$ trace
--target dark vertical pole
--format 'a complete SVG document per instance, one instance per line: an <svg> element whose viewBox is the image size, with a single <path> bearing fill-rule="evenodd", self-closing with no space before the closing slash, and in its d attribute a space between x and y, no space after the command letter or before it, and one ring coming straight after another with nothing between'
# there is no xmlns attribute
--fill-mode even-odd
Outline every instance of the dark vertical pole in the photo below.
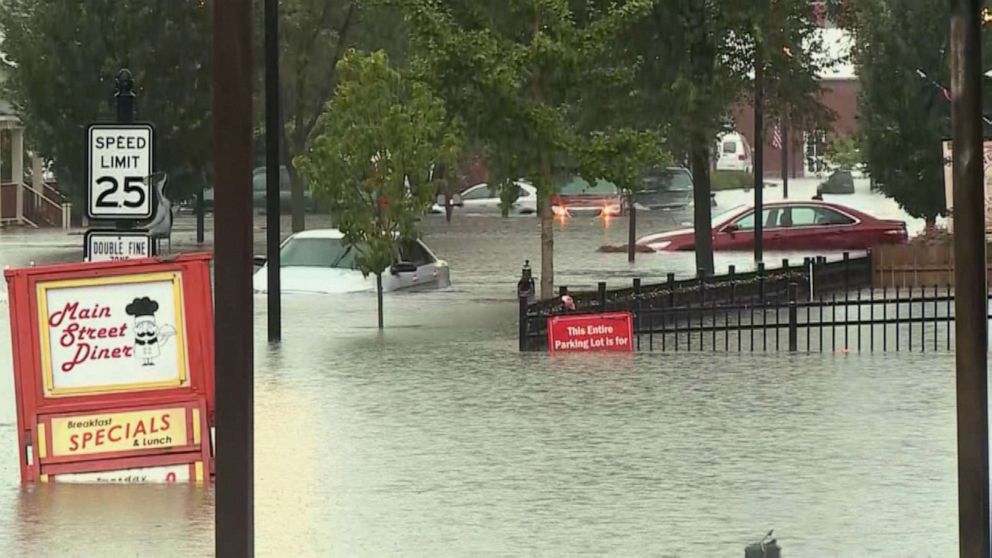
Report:
<svg viewBox="0 0 992 558"><path fill-rule="evenodd" d="M114 91L116 114L117 123L130 124L134 122L134 102L136 94L134 92L134 81L132 73L127 68L121 68L115 76L115 93ZM134 221L128 220L120 220L115 223L118 230L127 230L134 228ZM152 247L153 253L157 253L155 246L156 240L152 240Z"/></svg>
<svg viewBox="0 0 992 558"><path fill-rule="evenodd" d="M783 186L783 198L788 200L789 194L789 176L790 172L789 155L789 145L788 122L785 118L780 126L781 130L782 160L781 166L782 170Z"/></svg>
<svg viewBox="0 0 992 558"><path fill-rule="evenodd" d="M754 262L761 262L763 257L763 156L764 132L763 128L764 96L764 64L761 52L761 44L756 46L754 69L755 73L754 88L754 160L753 164L754 178L754 213L755 217L754 234Z"/></svg>
<svg viewBox="0 0 992 558"><path fill-rule="evenodd" d="M266 261L267 269L268 339L271 343L281 340L281 330L280 223L280 148L279 144L281 120L279 112L279 74L278 23L279 17L278 0L265 0L265 114L266 160L267 254Z"/></svg>
<svg viewBox="0 0 992 558"><path fill-rule="evenodd" d="M629 223L628 230L628 262L632 264L635 260L636 225L636 208L633 192L628 192Z"/></svg>
<svg viewBox="0 0 992 558"><path fill-rule="evenodd" d="M215 341L217 348L215 366L217 399L216 424L216 554L221 557L244 557L254 555L253 448L253 328L252 257L252 194L251 187L253 115L252 2L236 0L216 0L213 5L213 138L215 178L215 298Z"/></svg>
<svg viewBox="0 0 992 558"><path fill-rule="evenodd" d="M956 365L959 525L960 556L990 556L989 449L987 366L988 325L986 312L987 298L982 110L981 21L982 0L950 0L950 59L951 70L954 207L959 209L954 214Z"/></svg>
<svg viewBox="0 0 992 558"><path fill-rule="evenodd" d="M519 305L518 318L519 322L518 326L519 346L518 348L521 353L527 350L528 324L528 296L525 294L520 296L518 301Z"/></svg>
<svg viewBox="0 0 992 558"><path fill-rule="evenodd" d="M636 349L640 351L641 345L642 319L641 314L641 278L633 278L633 290L634 300L633 311L634 309L636 319L635 324L637 336L636 337Z"/></svg>
<svg viewBox="0 0 992 558"><path fill-rule="evenodd" d="M597 286L598 290L598 302L600 311L604 311L606 304L606 292L607 286L606 282L599 282Z"/></svg>
<svg viewBox="0 0 992 558"><path fill-rule="evenodd" d="M204 195L205 185L201 182L198 189L196 203L196 240L197 244L203 244L205 240L205 204Z"/></svg>

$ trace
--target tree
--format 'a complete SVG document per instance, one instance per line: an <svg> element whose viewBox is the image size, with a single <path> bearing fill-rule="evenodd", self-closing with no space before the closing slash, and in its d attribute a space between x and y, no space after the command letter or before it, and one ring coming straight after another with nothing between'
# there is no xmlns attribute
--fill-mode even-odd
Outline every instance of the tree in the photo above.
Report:
<svg viewBox="0 0 992 558"><path fill-rule="evenodd" d="M457 137L449 127L443 102L422 83L406 78L389 66L387 55L380 51L367 56L352 49L343 57L337 68L340 79L335 95L318 122L316 135L307 151L294 162L319 195L325 198L345 242L356 254L356 265L366 275L376 275L379 327L383 328L382 273L398 259L397 242L416 238L416 220L428 211L433 202L434 184L431 169L438 164L452 165L457 159L460 144Z"/></svg>
<svg viewBox="0 0 992 558"><path fill-rule="evenodd" d="M349 47L363 50L382 49L394 60L401 59L406 46L400 14L384 2L375 0L351 0L343 2L331 2L324 0L282 0L280 7L280 41L281 45L280 68L284 134L280 143L286 162L303 153L314 136L319 117L332 97L338 81L337 64ZM305 229L305 208L304 185L295 167L290 163L292 230L296 232ZM261 18L261 1L257 9Z"/></svg>
<svg viewBox="0 0 992 558"><path fill-rule="evenodd" d="M4 36L3 49L9 61L5 93L24 123L30 148L49 159L62 187L80 211L84 208L86 162L85 127L91 123L113 121L113 79L120 67L128 67L135 75L137 119L155 122L157 143L156 166L170 175L170 197L181 200L209 180L211 156L211 93L209 11L201 0L176 0L154 3L136 0L79 2L74 0L9 0L0 4L0 32Z"/></svg>
<svg viewBox="0 0 992 558"><path fill-rule="evenodd" d="M651 6L649 0L628 0L620 2L570 2L566 0L514 0L504 3L481 3L471 0L403 0L410 32L413 73L432 84L450 110L465 122L469 141L484 146L491 168L490 182L505 188L521 177L531 179L538 191L538 210L541 222L541 297L553 297L554 265L553 216L550 203L556 178L578 171L576 148L580 141L583 116L593 113L586 104L599 84L597 78L619 71L608 53L618 37Z"/></svg>
<svg viewBox="0 0 992 558"><path fill-rule="evenodd" d="M937 217L946 214L946 209L941 142L950 135L950 101L944 97L936 83L949 87L947 54L948 42L947 5L939 0L866 0L847 5L841 14L854 33L854 47L852 55L861 83L859 99L860 135L863 156L869 173L878 189L896 201L911 216L925 219L929 229L934 226ZM986 33L983 38L985 49L992 48L992 38ZM921 79L916 70L922 70L932 81ZM992 99L986 89L986 107Z"/></svg>

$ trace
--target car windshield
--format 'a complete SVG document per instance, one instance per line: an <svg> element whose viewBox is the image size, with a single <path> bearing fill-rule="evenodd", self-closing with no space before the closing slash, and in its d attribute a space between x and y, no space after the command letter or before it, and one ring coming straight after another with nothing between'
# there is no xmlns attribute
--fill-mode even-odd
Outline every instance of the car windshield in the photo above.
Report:
<svg viewBox="0 0 992 558"><path fill-rule="evenodd" d="M652 174L647 176L643 179L643 183L646 190L659 191L692 191L693 187L692 177L683 171L677 170L672 170L661 173Z"/></svg>
<svg viewBox="0 0 992 558"><path fill-rule="evenodd" d="M616 195L618 191L617 187L613 183L600 179L595 182L595 184L590 184L585 180L579 177L575 177L563 185L560 191L562 195L571 196L577 196L586 195L593 196Z"/></svg>
<svg viewBox="0 0 992 558"><path fill-rule="evenodd" d="M728 219L733 216L739 213L748 206L744 205L737 205L725 211L719 213L713 216L710 225L714 227L721 224Z"/></svg>
<svg viewBox="0 0 992 558"><path fill-rule="evenodd" d="M281 263L282 267L313 267L351 269L355 269L355 260L356 248L344 245L340 239L320 238L295 238L288 241L282 248L280 252Z"/></svg>

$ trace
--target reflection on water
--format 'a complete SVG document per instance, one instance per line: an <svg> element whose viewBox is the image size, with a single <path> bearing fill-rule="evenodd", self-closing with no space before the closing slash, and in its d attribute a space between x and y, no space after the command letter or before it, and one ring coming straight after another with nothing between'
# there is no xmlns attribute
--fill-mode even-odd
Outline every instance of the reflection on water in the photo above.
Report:
<svg viewBox="0 0 992 558"><path fill-rule="evenodd" d="M386 332L375 332L374 296L286 297L284 341L278 349L265 343L264 298L256 298L256 544L259 556L336 555L555 555L581 553L675 556L733 556L773 527L788 556L945 555L956 545L955 440L952 355L645 354L622 357L522 355L516 352L513 282L524 258L538 261L537 220L461 219L449 226L436 219L425 222L429 243L452 264L452 290L386 296ZM18 483L8 321L0 318L0 449L0 537L8 555L126 555L197 556L213 554L213 490L184 486L22 486ZM606 274L633 275L621 254L595 254L598 244L625 241L624 227L575 222L559 236L559 269L567 282L591 284ZM663 255L639 258L636 273L688 272ZM1 236L0 264L23 265L38 249L10 250ZM44 249L62 260L78 257L76 249Z"/></svg>

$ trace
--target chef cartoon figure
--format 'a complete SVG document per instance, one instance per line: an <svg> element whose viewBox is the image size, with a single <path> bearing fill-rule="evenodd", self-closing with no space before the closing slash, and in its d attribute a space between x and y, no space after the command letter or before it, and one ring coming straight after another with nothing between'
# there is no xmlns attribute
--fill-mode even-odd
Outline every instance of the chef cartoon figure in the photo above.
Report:
<svg viewBox="0 0 992 558"><path fill-rule="evenodd" d="M134 350L135 357L142 360L142 366L151 366L155 364L155 360L161 353L160 346L176 333L174 327L168 325L158 326L155 316L160 304L148 297L134 299L125 309L126 314L134 317L134 329L135 333Z"/></svg>

